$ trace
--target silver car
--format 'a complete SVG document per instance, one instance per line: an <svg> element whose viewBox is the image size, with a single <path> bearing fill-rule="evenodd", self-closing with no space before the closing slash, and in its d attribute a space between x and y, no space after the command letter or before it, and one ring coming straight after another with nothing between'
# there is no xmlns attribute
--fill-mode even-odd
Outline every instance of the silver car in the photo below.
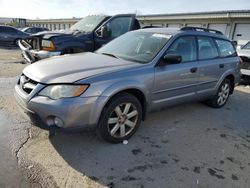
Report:
<svg viewBox="0 0 250 188"><path fill-rule="evenodd" d="M134 31L127 33L107 44L94 53L84 53L46 59L25 68L15 88L15 96L20 105L29 112L38 115L48 127L58 127L63 129L81 127L81 128L90 127L97 128L99 135L108 142L119 142L129 138L134 134L141 123L141 120L145 120L147 113L161 109L168 106L189 101L206 101L210 106L218 108L224 106L240 78L240 60L231 42L220 32L206 29L186 27L181 29L153 28Z"/></svg>

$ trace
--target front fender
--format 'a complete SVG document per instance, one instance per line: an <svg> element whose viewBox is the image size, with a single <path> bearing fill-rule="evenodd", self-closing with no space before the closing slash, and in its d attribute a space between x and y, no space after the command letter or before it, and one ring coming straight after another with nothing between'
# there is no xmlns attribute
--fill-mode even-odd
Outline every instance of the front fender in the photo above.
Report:
<svg viewBox="0 0 250 188"><path fill-rule="evenodd" d="M146 103L149 99L148 98L148 92L150 92L146 90L144 84L138 81L130 80L126 80L122 81L118 81L114 83L105 89L98 98L95 107L91 113L90 121L94 124L98 123L100 117L103 109L110 99L115 95L123 91L130 89L134 89L138 90L143 93L144 96L146 100Z"/></svg>
<svg viewBox="0 0 250 188"><path fill-rule="evenodd" d="M101 96L105 96L109 98L110 98L116 94L125 90L131 89L135 89L141 91L145 97L146 101L148 101L148 98L147 98L149 91L146 90L145 86L142 82L134 80L126 80L122 81L118 81L114 83L108 87L102 92Z"/></svg>

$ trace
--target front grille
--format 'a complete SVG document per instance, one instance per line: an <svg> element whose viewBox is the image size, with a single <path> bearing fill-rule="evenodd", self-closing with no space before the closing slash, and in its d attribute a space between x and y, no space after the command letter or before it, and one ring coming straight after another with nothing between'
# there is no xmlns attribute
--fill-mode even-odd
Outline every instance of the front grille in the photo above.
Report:
<svg viewBox="0 0 250 188"><path fill-rule="evenodd" d="M18 83L20 87L26 94L30 94L36 86L36 85L39 83L29 78L23 74L20 78Z"/></svg>
<svg viewBox="0 0 250 188"><path fill-rule="evenodd" d="M40 50L40 42L39 38L33 38L32 41L32 45L33 49Z"/></svg>
<svg viewBox="0 0 250 188"><path fill-rule="evenodd" d="M27 48L35 50L40 50L41 48L40 39L37 37L31 37L33 38L24 39L26 40L21 40L22 45L26 47Z"/></svg>

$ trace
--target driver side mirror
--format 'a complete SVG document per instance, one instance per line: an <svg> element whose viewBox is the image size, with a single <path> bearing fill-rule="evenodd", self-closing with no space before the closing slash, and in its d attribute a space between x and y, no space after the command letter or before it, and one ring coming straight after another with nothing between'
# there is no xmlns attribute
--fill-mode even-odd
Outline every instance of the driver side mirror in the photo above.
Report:
<svg viewBox="0 0 250 188"><path fill-rule="evenodd" d="M174 54L166 54L163 58L160 64L160 66L163 66L167 64L178 64L182 62L182 56Z"/></svg>
<svg viewBox="0 0 250 188"><path fill-rule="evenodd" d="M108 27L104 25L104 27L103 25L100 29L100 37L105 38L107 38L111 36L111 32L108 28Z"/></svg>

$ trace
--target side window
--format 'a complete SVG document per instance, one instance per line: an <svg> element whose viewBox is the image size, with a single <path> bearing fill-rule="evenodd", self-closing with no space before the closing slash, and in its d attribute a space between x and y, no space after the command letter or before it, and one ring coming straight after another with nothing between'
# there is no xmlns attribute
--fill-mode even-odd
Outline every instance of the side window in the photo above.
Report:
<svg viewBox="0 0 250 188"><path fill-rule="evenodd" d="M173 54L182 56L182 62L196 61L197 57L196 42L195 37L191 36L184 36L186 37L181 37L174 41L174 42L167 51L166 54Z"/></svg>
<svg viewBox="0 0 250 188"><path fill-rule="evenodd" d="M218 46L220 52L220 56L223 57L228 57L235 56L236 54L235 48L233 46L231 42L224 40L217 39L215 40Z"/></svg>
<svg viewBox="0 0 250 188"><path fill-rule="evenodd" d="M198 37L199 56L199 60L202 60L211 59L215 58L219 56L216 46L212 38L208 37Z"/></svg>
<svg viewBox="0 0 250 188"><path fill-rule="evenodd" d="M115 18L109 22L107 24L108 29L111 31L111 37L114 38L115 38L125 33L129 30L129 28L131 21L131 17L119 17Z"/></svg>
<svg viewBox="0 0 250 188"><path fill-rule="evenodd" d="M30 28L26 30L27 33L31 33L31 28Z"/></svg>
<svg viewBox="0 0 250 188"><path fill-rule="evenodd" d="M32 28L31 30L31 34L32 32L33 34L39 32L39 28Z"/></svg>
<svg viewBox="0 0 250 188"><path fill-rule="evenodd" d="M18 32L14 29L9 27L6 27L6 33L15 34Z"/></svg>

